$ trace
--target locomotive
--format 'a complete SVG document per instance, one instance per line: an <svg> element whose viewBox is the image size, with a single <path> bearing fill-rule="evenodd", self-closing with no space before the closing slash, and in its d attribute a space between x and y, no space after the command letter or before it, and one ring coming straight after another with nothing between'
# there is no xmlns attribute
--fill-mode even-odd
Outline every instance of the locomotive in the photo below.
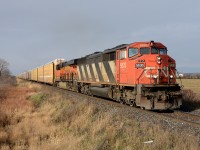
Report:
<svg viewBox="0 0 200 150"><path fill-rule="evenodd" d="M176 61L167 54L167 47L158 42L151 41L149 42L137 42L130 44L123 44L110 49L107 49L103 51L94 53L81 58L75 59L68 61L60 61L60 63L55 63L53 69L54 69L53 73L52 84L59 87L60 85L64 83L67 89L89 95L97 96L115 100L123 104L127 104L131 106L134 106L149 110L157 110L178 109L182 104L182 94L181 87L176 82Z"/></svg>

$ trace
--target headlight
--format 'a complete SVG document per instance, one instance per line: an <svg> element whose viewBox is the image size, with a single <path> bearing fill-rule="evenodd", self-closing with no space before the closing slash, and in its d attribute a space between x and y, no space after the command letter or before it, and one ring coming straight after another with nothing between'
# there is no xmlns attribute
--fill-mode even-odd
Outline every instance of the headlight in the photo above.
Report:
<svg viewBox="0 0 200 150"><path fill-rule="evenodd" d="M153 78L156 79L157 79L158 75L153 75Z"/></svg>
<svg viewBox="0 0 200 150"><path fill-rule="evenodd" d="M161 61L157 61L158 64L161 64Z"/></svg>
<svg viewBox="0 0 200 150"><path fill-rule="evenodd" d="M157 63L160 64L161 64L161 57L159 56L157 56Z"/></svg>
<svg viewBox="0 0 200 150"><path fill-rule="evenodd" d="M173 75L170 75L171 80L173 77Z"/></svg>
<svg viewBox="0 0 200 150"><path fill-rule="evenodd" d="M161 58L160 55L159 57L158 55L157 60L159 60L160 62Z"/></svg>

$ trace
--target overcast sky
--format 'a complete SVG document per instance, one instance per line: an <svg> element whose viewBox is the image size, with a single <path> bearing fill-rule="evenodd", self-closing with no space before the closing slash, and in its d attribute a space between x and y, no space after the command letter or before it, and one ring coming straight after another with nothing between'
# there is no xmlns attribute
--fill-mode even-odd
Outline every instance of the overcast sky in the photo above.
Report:
<svg viewBox="0 0 200 150"><path fill-rule="evenodd" d="M179 72L200 72L200 10L200 0L195 0L191 1L187 0L112 0L0 0L0 58L7 60L10 64L10 69L14 75L49 62L54 59L59 58L63 58L68 60L81 57L91 53L113 47L117 45L131 43L137 41L148 41L152 40L161 42L168 47L168 51L170 56L176 59Z"/></svg>

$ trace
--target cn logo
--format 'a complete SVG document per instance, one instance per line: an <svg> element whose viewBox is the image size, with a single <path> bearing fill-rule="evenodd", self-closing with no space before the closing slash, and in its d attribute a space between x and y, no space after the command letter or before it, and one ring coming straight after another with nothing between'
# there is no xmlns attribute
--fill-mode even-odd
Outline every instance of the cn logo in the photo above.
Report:
<svg viewBox="0 0 200 150"><path fill-rule="evenodd" d="M156 70L156 72L157 70L156 75L158 75L158 69L155 68L157 67L148 67L144 68L145 72L144 70L144 76L148 78L151 78L152 77L151 72L152 70ZM161 73L166 77L169 77L169 74L168 67L163 67L166 69L161 69Z"/></svg>
<svg viewBox="0 0 200 150"><path fill-rule="evenodd" d="M167 76L168 78L169 74L168 67L164 66L162 70L162 72L166 78Z"/></svg>
<svg viewBox="0 0 200 150"><path fill-rule="evenodd" d="M151 76L151 70L155 70L157 68L155 67L147 67L145 68L144 69L144 76L148 78L151 78L152 74Z"/></svg>

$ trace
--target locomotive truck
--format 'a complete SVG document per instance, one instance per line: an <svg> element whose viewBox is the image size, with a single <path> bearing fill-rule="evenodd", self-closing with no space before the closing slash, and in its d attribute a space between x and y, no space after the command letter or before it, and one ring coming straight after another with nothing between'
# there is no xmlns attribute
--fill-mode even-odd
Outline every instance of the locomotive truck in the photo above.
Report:
<svg viewBox="0 0 200 150"><path fill-rule="evenodd" d="M123 44L110 49L107 49L103 51L94 53L81 58L74 59L69 61L65 61L62 59L58 59L51 63L51 71L49 71L49 75L43 73L43 79L47 76L51 76L51 82L46 82L49 80L44 80L41 82L59 86L64 83L67 89L89 95L93 95L107 98L115 100L123 104L127 104L131 106L134 106L149 110L157 110L178 109L182 104L182 95L181 87L176 82L176 61L167 54L167 47L158 42L151 41L149 42L137 42L130 44ZM30 77L25 79L40 82L39 77L36 79L31 78L31 71L28 71L19 76L22 78L24 74L28 74ZM41 69L37 67L37 74L42 77Z"/></svg>

